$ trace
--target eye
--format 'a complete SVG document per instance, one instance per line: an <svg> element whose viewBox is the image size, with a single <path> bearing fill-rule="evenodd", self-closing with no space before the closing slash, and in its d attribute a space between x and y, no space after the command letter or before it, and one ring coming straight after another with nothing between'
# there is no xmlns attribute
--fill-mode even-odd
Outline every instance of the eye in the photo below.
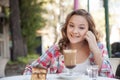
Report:
<svg viewBox="0 0 120 80"><path fill-rule="evenodd" d="M86 28L82 26L80 27L78 28L80 29L84 29Z"/></svg>
<svg viewBox="0 0 120 80"><path fill-rule="evenodd" d="M74 27L74 25L70 24L69 23L69 27Z"/></svg>

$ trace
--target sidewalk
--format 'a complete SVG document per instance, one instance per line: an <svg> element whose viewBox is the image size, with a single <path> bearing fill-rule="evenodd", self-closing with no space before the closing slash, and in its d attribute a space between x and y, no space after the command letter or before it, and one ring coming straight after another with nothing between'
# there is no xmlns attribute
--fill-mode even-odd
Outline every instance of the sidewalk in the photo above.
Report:
<svg viewBox="0 0 120 80"><path fill-rule="evenodd" d="M5 72L5 76L11 76L18 75L22 75L25 68L26 64L21 64L17 63L19 64L10 64L12 65L8 64L6 65Z"/></svg>
<svg viewBox="0 0 120 80"><path fill-rule="evenodd" d="M5 75L5 67L8 61L8 59L6 59L0 58L0 77L4 77Z"/></svg>

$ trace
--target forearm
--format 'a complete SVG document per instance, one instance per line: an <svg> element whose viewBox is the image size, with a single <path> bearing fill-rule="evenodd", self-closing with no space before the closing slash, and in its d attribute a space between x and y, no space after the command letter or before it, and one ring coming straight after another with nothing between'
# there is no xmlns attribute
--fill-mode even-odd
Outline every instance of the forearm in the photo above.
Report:
<svg viewBox="0 0 120 80"><path fill-rule="evenodd" d="M92 52L94 56L95 64L97 64L99 67L99 75L105 77L112 77L110 78L114 77L114 74L113 74L111 65L108 59L108 53L106 48L103 44L99 43L98 46L97 48L97 46L93 48L92 47Z"/></svg>
<svg viewBox="0 0 120 80"><path fill-rule="evenodd" d="M96 49L93 53L96 66L97 64L99 68L100 70L103 60L102 55L100 50L98 49Z"/></svg>

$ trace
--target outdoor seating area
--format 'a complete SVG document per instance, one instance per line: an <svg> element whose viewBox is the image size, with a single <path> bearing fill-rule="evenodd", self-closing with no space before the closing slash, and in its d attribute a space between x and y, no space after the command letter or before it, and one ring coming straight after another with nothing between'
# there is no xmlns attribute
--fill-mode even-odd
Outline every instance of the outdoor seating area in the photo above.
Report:
<svg viewBox="0 0 120 80"><path fill-rule="evenodd" d="M120 21L120 12L119 14L120 6L120 0L62 0L32 0L28 1L24 0L0 0L0 80L30 80L34 79L55 80L113 80L120 80ZM30 77L33 76L33 78Z"/></svg>

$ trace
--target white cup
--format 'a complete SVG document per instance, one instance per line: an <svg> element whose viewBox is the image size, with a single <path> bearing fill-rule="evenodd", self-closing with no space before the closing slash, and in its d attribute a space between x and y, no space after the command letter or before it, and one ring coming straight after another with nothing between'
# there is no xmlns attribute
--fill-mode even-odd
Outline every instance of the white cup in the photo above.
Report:
<svg viewBox="0 0 120 80"><path fill-rule="evenodd" d="M88 67L87 70L88 78L89 76L90 80L96 80L98 76L98 65L92 65Z"/></svg>

